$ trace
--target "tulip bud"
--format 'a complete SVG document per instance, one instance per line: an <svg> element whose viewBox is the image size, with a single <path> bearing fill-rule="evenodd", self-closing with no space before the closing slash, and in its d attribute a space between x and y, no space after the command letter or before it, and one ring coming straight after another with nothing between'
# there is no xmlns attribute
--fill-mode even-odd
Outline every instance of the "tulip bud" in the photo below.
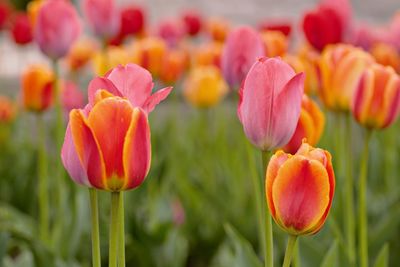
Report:
<svg viewBox="0 0 400 267"><path fill-rule="evenodd" d="M204 44L203 44L196 48L193 54L192 61L192 65L195 66L213 65L219 68L220 68L221 55L222 53L223 46L221 43L217 42L209 42Z"/></svg>
<svg viewBox="0 0 400 267"><path fill-rule="evenodd" d="M79 36L81 28L77 13L73 5L67 1L46 1L41 7L37 16L34 35L36 41L44 54L53 59L58 59L65 56L73 43Z"/></svg>
<svg viewBox="0 0 400 267"><path fill-rule="evenodd" d="M82 39L77 41L72 45L72 46L66 58L66 63L70 70L73 71L77 71L84 67L90 60L94 55L97 49L95 44L92 40L86 39Z"/></svg>
<svg viewBox="0 0 400 267"><path fill-rule="evenodd" d="M145 15L144 11L141 7L135 6L128 6L123 9L121 13L121 18L120 35L125 36L133 35L142 33L144 31L145 23Z"/></svg>
<svg viewBox="0 0 400 267"><path fill-rule="evenodd" d="M28 44L33 40L32 32L32 28L29 20L27 15L23 13L17 15L14 19L13 25L11 30L14 42L19 45L23 45Z"/></svg>
<svg viewBox="0 0 400 267"><path fill-rule="evenodd" d="M159 77L161 81L167 84L171 84L174 83L180 79L187 65L187 59L185 53L181 50L174 49L167 52L164 58L162 63L160 77Z"/></svg>
<svg viewBox="0 0 400 267"><path fill-rule="evenodd" d="M285 35L287 37L289 37L292 30L292 22L291 24L290 20L282 19L284 20L273 19L269 19L261 22L260 22L258 27L260 31L278 31Z"/></svg>
<svg viewBox="0 0 400 267"><path fill-rule="evenodd" d="M271 31L262 31L261 36L265 46L266 56L270 57L283 56L284 56L287 51L288 47L288 42L286 37L282 32L278 31L273 31L269 30Z"/></svg>
<svg viewBox="0 0 400 267"><path fill-rule="evenodd" d="M212 18L207 21L206 27L206 31L212 40L216 41L217 42L224 42L227 36L230 29L230 25L229 24L226 20L219 18Z"/></svg>
<svg viewBox="0 0 400 267"><path fill-rule="evenodd" d="M360 77L362 73L374 60L369 54L358 48L348 45L334 45L326 48L323 52L320 59L321 86L320 95L322 101L327 108L336 111L349 111L351 103L351 99Z"/></svg>
<svg viewBox="0 0 400 267"><path fill-rule="evenodd" d="M8 19L10 11L10 8L8 4L6 3L1 2L0 5L0 29L1 31L4 27Z"/></svg>
<svg viewBox="0 0 400 267"><path fill-rule="evenodd" d="M310 98L303 94L300 117L296 128L295 132L288 143L282 148L285 152L293 154L299 149L302 143L303 139L306 139L308 144L315 146L319 141L323 131L325 123L325 119L324 115L316 103Z"/></svg>
<svg viewBox="0 0 400 267"><path fill-rule="evenodd" d="M121 64L127 64L128 62L128 54L126 50L122 47L114 46L108 46L104 54L104 51L99 51L94 55L93 60L93 66L94 70L97 75L102 75L106 74L109 70Z"/></svg>
<svg viewBox="0 0 400 267"><path fill-rule="evenodd" d="M22 100L24 108L28 110L37 112L41 112L49 108L53 101L53 88L54 78L53 74L51 70L45 66L39 65L31 65L26 69L22 75Z"/></svg>
<svg viewBox="0 0 400 267"><path fill-rule="evenodd" d="M221 64L222 72L226 81L232 89L240 85L250 68L257 59L265 55L264 44L258 32L247 26L243 26L231 31L227 39L222 53Z"/></svg>
<svg viewBox="0 0 400 267"><path fill-rule="evenodd" d="M0 125L3 124L7 124L11 122L15 117L16 113L16 109L14 104L13 103L8 97L0 95Z"/></svg>
<svg viewBox="0 0 400 267"><path fill-rule="evenodd" d="M388 127L398 118L400 110L400 76L390 67L386 67L378 64L374 64L365 70L362 75L354 94L351 110L355 118L359 123L368 128L380 129Z"/></svg>
<svg viewBox="0 0 400 267"><path fill-rule="evenodd" d="M268 206L272 217L277 224L285 231L292 235L307 235L317 233L322 227L328 215L333 199L335 187L335 178L331 160L331 156L329 152L318 148L314 148L304 142L295 155L287 154L280 150L273 155L267 167L265 187Z"/></svg>
<svg viewBox="0 0 400 267"><path fill-rule="evenodd" d="M184 83L184 96L186 100L194 106L199 107L208 107L216 105L225 96L228 91L228 88L220 72L216 67L212 66L199 66L191 70Z"/></svg>
<svg viewBox="0 0 400 267"><path fill-rule="evenodd" d="M182 16L182 20L185 26L186 32L187 34L191 36L195 36L201 31L202 25L202 19L200 15L195 11L186 11Z"/></svg>
<svg viewBox="0 0 400 267"><path fill-rule="evenodd" d="M304 73L296 74L290 66L279 58L260 58L251 68L247 75L239 92L240 96L238 110L238 116L243 126L245 134L251 143L263 151L270 151L283 146L289 141L295 130L300 114L304 83Z"/></svg>

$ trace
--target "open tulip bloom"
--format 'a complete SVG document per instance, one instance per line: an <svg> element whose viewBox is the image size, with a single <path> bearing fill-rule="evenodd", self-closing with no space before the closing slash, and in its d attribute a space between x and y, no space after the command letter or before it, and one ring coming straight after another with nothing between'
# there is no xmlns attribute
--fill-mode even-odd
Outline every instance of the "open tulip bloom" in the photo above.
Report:
<svg viewBox="0 0 400 267"><path fill-rule="evenodd" d="M152 77L148 71L134 64L129 64L125 66L119 66L113 69L104 77L99 77L92 80L89 86L89 104L83 109L75 109L71 111L69 124L67 130L61 156L64 165L73 180L79 184L94 188L113 192L110 239L110 266L116 266L116 257L117 239L114 232L118 230L118 218L123 211L120 207L121 203L119 191L136 188L143 182L150 168L151 155L150 128L148 122L148 113L152 111L157 104L166 98L171 91L171 87L162 89L151 95L153 86Z"/></svg>

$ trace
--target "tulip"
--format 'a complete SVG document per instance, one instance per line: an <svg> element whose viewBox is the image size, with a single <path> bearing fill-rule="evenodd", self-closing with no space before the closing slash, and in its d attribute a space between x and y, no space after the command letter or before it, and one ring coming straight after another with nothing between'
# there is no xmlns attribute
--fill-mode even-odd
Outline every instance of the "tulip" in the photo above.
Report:
<svg viewBox="0 0 400 267"><path fill-rule="evenodd" d="M348 0L322 0L321 2L321 6L332 8L339 17L340 21L341 26L342 24L342 29L347 29L351 27L352 19L352 11L351 2Z"/></svg>
<svg viewBox="0 0 400 267"><path fill-rule="evenodd" d="M386 67L378 64L374 64L364 71L355 90L351 108L354 118L362 125L371 129L381 129L389 126L396 121L400 111L400 76L390 67Z"/></svg>
<svg viewBox="0 0 400 267"><path fill-rule="evenodd" d="M271 57L282 56L287 52L288 46L288 41L286 37L282 32L278 31L274 31L268 30L270 31L262 31L261 36L265 46L266 56Z"/></svg>
<svg viewBox="0 0 400 267"><path fill-rule="evenodd" d="M232 89L233 88L240 85L250 68L257 59L265 55L264 45L259 33L247 26L242 26L230 32L224 47L221 60L222 71L225 79Z"/></svg>
<svg viewBox="0 0 400 267"><path fill-rule="evenodd" d="M44 111L52 105L53 101L53 88L54 76L50 69L45 66L39 65L31 65L26 69L22 75L22 100L24 108L31 111L40 112Z"/></svg>
<svg viewBox="0 0 400 267"><path fill-rule="evenodd" d="M131 35L139 34L143 32L144 31L145 23L145 15L144 11L141 7L135 6L130 6L123 8L121 12L121 16L120 35L121 35L125 37Z"/></svg>
<svg viewBox="0 0 400 267"><path fill-rule="evenodd" d="M213 65L219 68L220 68L221 54L222 54L223 46L220 42L213 42L215 41L211 42L205 43L196 48L193 53L192 61L192 65L195 66Z"/></svg>
<svg viewBox="0 0 400 267"><path fill-rule="evenodd" d="M350 111L351 99L360 77L365 68L372 64L374 60L369 54L358 48L348 45L336 45L327 47L322 54L320 60L320 69L322 86L320 92L321 99L327 108L336 111Z"/></svg>
<svg viewBox="0 0 400 267"><path fill-rule="evenodd" d="M159 23L157 30L157 36L165 40L169 47L176 47L180 42L183 38L185 34L184 27L183 23L181 21L173 19L165 19Z"/></svg>
<svg viewBox="0 0 400 267"><path fill-rule="evenodd" d="M389 44L382 43L378 43L374 45L373 45L370 52L371 54L375 59L377 63L387 66L390 66L399 73L400 73L400 54L396 49L395 47Z"/></svg>
<svg viewBox="0 0 400 267"><path fill-rule="evenodd" d="M309 43L317 50L322 51L325 46L329 44L333 44L341 42L343 39L344 31L344 27L341 23L341 18L340 14L338 14L336 9L328 6L320 6L316 9L308 12L304 15L302 25L305 36Z"/></svg>
<svg viewBox="0 0 400 267"><path fill-rule="evenodd" d="M16 109L14 104L13 103L8 97L0 95L0 125L3 124L7 124L11 122L15 117L16 113Z"/></svg>
<svg viewBox="0 0 400 267"><path fill-rule="evenodd" d="M191 11L187 11L182 15L182 19L185 26L186 32L187 34L191 36L195 36L198 35L201 30L203 22L201 16L196 11L192 10Z"/></svg>
<svg viewBox="0 0 400 267"><path fill-rule="evenodd" d="M282 20L266 20L259 23L258 29L262 31L278 31L285 35L287 38L290 34L292 29L292 24L290 21Z"/></svg>
<svg viewBox="0 0 400 267"><path fill-rule="evenodd" d="M335 188L335 177L329 152L318 148L314 148L307 143L303 143L295 155L287 154L280 150L273 155L268 165L266 175L266 193L268 206L271 214L274 220L283 230L292 235L308 235L317 233L322 227L328 215L333 199Z"/></svg>
<svg viewBox="0 0 400 267"><path fill-rule="evenodd" d="M34 34L34 37L40 48L43 53L52 59L55 60L65 56L68 52L71 46L80 34L81 28L77 13L72 4L67 1L55 1L47 0L40 9L37 16Z"/></svg>
<svg viewBox="0 0 400 267"><path fill-rule="evenodd" d="M199 107L210 107L216 105L225 96L228 91L228 87L223 78L218 68L211 66L198 66L191 70L184 83L184 96L187 101L194 106Z"/></svg>
<svg viewBox="0 0 400 267"><path fill-rule="evenodd" d="M4 27L8 19L10 11L10 6L9 8L8 4L1 2L0 5L0 29L1 31Z"/></svg>
<svg viewBox="0 0 400 267"><path fill-rule="evenodd" d="M30 43L33 39L32 32L32 28L29 20L27 15L23 13L19 13L14 19L14 20L11 31L14 42L19 45L25 45Z"/></svg>
<svg viewBox="0 0 400 267"><path fill-rule="evenodd" d="M243 125L244 131L251 143L263 151L270 151L283 146L289 141L295 130L300 115L301 107L301 101L303 93L304 73L295 74L294 70L286 63L279 58L261 58L253 65L247 75L239 92L240 97L238 109L238 115L239 119Z"/></svg>
<svg viewBox="0 0 400 267"><path fill-rule="evenodd" d="M230 25L229 24L226 20L219 18L212 18L207 21L206 26L206 31L212 40L219 42L224 42L227 36L230 29Z"/></svg>
<svg viewBox="0 0 400 267"><path fill-rule="evenodd" d="M96 45L92 40L88 39L80 39L73 44L66 58L66 63L70 71L76 72L82 68L87 65L87 64L94 55L95 54L97 49Z"/></svg>
<svg viewBox="0 0 400 267"><path fill-rule="evenodd" d="M128 54L126 50L122 47L114 46L108 46L105 51L100 51L94 54L93 61L92 60L94 71L97 75L102 75L106 74L109 70L121 64L125 64L128 63Z"/></svg>
<svg viewBox="0 0 400 267"><path fill-rule="evenodd" d="M66 81L63 83L62 92L62 101L64 110L68 113L73 109L76 109L83 108L84 104L84 99L83 94L77 86L77 85L70 81Z"/></svg>
<svg viewBox="0 0 400 267"><path fill-rule="evenodd" d="M118 33L120 26L120 14L115 4L115 0L84 0L82 4L82 8L85 16L95 35L105 40L114 37Z"/></svg>
<svg viewBox="0 0 400 267"><path fill-rule="evenodd" d="M321 85L320 78L320 71L319 66L320 54L310 46L304 45L298 52L298 58L302 63L306 78L305 79L305 93L309 94L309 95L317 93L320 89Z"/></svg>
<svg viewBox="0 0 400 267"><path fill-rule="evenodd" d="M43 0L32 0L34 1L30 1L27 6L27 11L30 22L33 28L35 27L38 13L45 1Z"/></svg>
<svg viewBox="0 0 400 267"><path fill-rule="evenodd" d="M295 132L288 143L282 148L285 152L293 154L299 149L302 144L302 140L306 138L308 145L315 146L319 141L323 131L325 122L325 118L324 115L316 103L310 98L303 94L300 117L296 128Z"/></svg>
<svg viewBox="0 0 400 267"><path fill-rule="evenodd" d="M187 60L186 56L184 52L180 50L175 49L167 52L163 60L163 62L161 68L160 77L159 77L161 81L167 84L169 84L177 82L180 78L184 72L187 65Z"/></svg>

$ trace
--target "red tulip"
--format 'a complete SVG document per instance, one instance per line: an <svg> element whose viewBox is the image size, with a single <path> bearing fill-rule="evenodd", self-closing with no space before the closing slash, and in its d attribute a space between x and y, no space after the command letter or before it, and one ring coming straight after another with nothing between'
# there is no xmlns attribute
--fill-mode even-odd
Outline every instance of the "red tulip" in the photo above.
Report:
<svg viewBox="0 0 400 267"><path fill-rule="evenodd" d="M34 37L42 52L52 59L57 59L65 56L74 42L80 34L81 28L77 13L72 4L66 1L55 1L47 0L40 9L36 20Z"/></svg>
<svg viewBox="0 0 400 267"><path fill-rule="evenodd" d="M9 16L9 6L5 3L0 3L0 30L4 28L5 25Z"/></svg>
<svg viewBox="0 0 400 267"><path fill-rule="evenodd" d="M27 15L23 13L19 13L14 19L14 20L11 31L15 43L20 45L24 45L30 43L33 39L32 32L32 28L29 19Z"/></svg>
<svg viewBox="0 0 400 267"><path fill-rule="evenodd" d="M186 29L186 33L191 36L195 36L201 31L202 25L202 19L200 15L195 11L187 11L183 14L182 19L183 21Z"/></svg>
<svg viewBox="0 0 400 267"><path fill-rule="evenodd" d="M316 9L308 12L304 15L303 20L303 29L305 36L310 44L315 48L321 51L326 45L338 43L342 41L344 29L341 20L340 16L334 8L325 6L320 6Z"/></svg>
<svg viewBox="0 0 400 267"><path fill-rule="evenodd" d="M120 35L125 36L131 35L138 34L142 33L144 31L145 23L145 15L143 9L139 7L135 6L128 6L130 7L125 7L121 12L121 18Z"/></svg>
<svg viewBox="0 0 400 267"><path fill-rule="evenodd" d="M149 171L151 156L150 131L147 118L147 114L152 111L157 104L168 96L172 88L163 89L151 95L153 85L150 73L146 70L134 64L129 64L124 67L120 66L112 70L104 77L99 77L92 80L89 86L89 104L82 110L72 110L70 114L70 121L67 129L61 156L64 165L73 180L80 184L111 191L127 190L139 186L143 181Z"/></svg>
<svg viewBox="0 0 400 267"><path fill-rule="evenodd" d="M304 87L304 73L296 74L290 66L279 58L260 58L251 68L248 73L239 92L240 97L238 109L238 116L243 126L245 134L252 144L264 151L270 151L283 146L289 141L293 134L300 116L302 98Z"/></svg>
<svg viewBox="0 0 400 267"><path fill-rule="evenodd" d="M260 57L265 56L264 44L259 34L251 28L246 26L242 26L230 32L227 39L222 53L221 64L222 71L225 79L232 88L240 85L253 63Z"/></svg>
<svg viewBox="0 0 400 267"><path fill-rule="evenodd" d="M291 32L292 28L292 23L289 21L269 20L265 20L260 23L258 28L262 31L278 31L282 32L285 36L289 36Z"/></svg>
<svg viewBox="0 0 400 267"><path fill-rule="evenodd" d="M86 18L94 33L98 36L104 39L108 39L116 36L119 30L120 26L120 14L115 4L114 0L83 0L83 9L85 17Z"/></svg>

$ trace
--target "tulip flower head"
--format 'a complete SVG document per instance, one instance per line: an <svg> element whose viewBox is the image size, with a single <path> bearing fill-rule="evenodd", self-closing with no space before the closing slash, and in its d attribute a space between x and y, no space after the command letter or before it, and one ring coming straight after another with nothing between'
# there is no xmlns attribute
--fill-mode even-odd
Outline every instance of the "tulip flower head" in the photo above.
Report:
<svg viewBox="0 0 400 267"><path fill-rule="evenodd" d="M377 129L386 128L396 121L399 115L400 109L400 76L391 67L374 64L365 70L362 75L354 94L351 110L356 120L362 125L368 128Z"/></svg>
<svg viewBox="0 0 400 267"><path fill-rule="evenodd" d="M19 45L25 45L30 43L33 39L32 29L31 24L28 17L25 13L19 13L14 19L14 20L11 31L14 42Z"/></svg>
<svg viewBox="0 0 400 267"><path fill-rule="evenodd" d="M0 95L0 125L3 124L7 124L11 122L15 117L16 113L16 109L14 104L13 103L8 97Z"/></svg>
<svg viewBox="0 0 400 267"><path fill-rule="evenodd" d="M41 65L31 65L26 69L22 75L22 100L24 108L31 111L37 112L41 112L45 110L50 107L53 101L53 90L54 76L52 72L48 67Z"/></svg>
<svg viewBox="0 0 400 267"><path fill-rule="evenodd" d="M186 100L194 106L199 107L208 107L213 106L220 102L222 98L226 95L228 91L228 87L223 78L221 74L219 69L213 66L198 66L191 70L184 83L184 96Z"/></svg>
<svg viewBox="0 0 400 267"><path fill-rule="evenodd" d="M62 92L62 97L61 97L64 110L68 113L73 109L76 109L83 108L84 104L84 98L83 94L80 90L76 84L70 81L65 81L64 83L63 81Z"/></svg>
<svg viewBox="0 0 400 267"><path fill-rule="evenodd" d="M182 16L182 20L185 26L186 32L187 34L191 36L195 36L198 35L201 30L203 22L200 14L194 10L187 10Z"/></svg>
<svg viewBox="0 0 400 267"><path fill-rule="evenodd" d="M182 50L176 49L172 49L168 51L164 57L159 78L163 82L167 84L171 84L177 82L181 77L184 72L187 65L187 61L186 54Z"/></svg>
<svg viewBox="0 0 400 267"><path fill-rule="evenodd" d="M230 27L229 22L221 18L211 18L207 21L206 26L206 31L212 40L213 40L217 42L224 42L230 30Z"/></svg>
<svg viewBox="0 0 400 267"><path fill-rule="evenodd" d="M273 19L273 20L268 19L261 22L260 22L258 27L260 31L278 31L285 35L287 37L289 37L292 30L292 23L288 20Z"/></svg>
<svg viewBox="0 0 400 267"><path fill-rule="evenodd" d="M375 43L371 48L370 52L371 54L375 59L377 63L387 66L390 66L394 68L394 70L400 73L400 49L398 52L396 49L393 45L388 44L384 43Z"/></svg>
<svg viewBox="0 0 400 267"><path fill-rule="evenodd" d="M192 65L194 66L213 65L219 68L220 68L221 54L222 54L223 46L220 42L216 42L212 41L212 42L205 43L195 48L192 58Z"/></svg>
<svg viewBox="0 0 400 267"><path fill-rule="evenodd" d="M97 49L96 45L92 40L88 39L80 39L73 44L66 58L66 63L70 71L77 71L84 67L90 60L94 55Z"/></svg>
<svg viewBox="0 0 400 267"><path fill-rule="evenodd" d="M260 35L260 34L250 27L242 26L230 32L225 44L222 54L221 64L222 71L225 79L231 88L239 87L253 63L260 57L265 56L265 51L264 44Z"/></svg>
<svg viewBox="0 0 400 267"><path fill-rule="evenodd" d="M151 95L153 84L150 72L134 64L128 64L124 66L119 66L111 70L106 76L93 79L88 87L89 103L84 109L73 109L70 114L70 121L68 125L61 155L62 161L71 178L79 184L110 191L117 191L133 189L143 182L150 168L151 154L150 131L147 117L157 104L167 97L173 88L165 88Z"/></svg>
<svg viewBox="0 0 400 267"><path fill-rule="evenodd" d="M310 98L306 95L303 95L300 117L296 128L295 132L288 143L282 148L285 152L293 154L299 149L302 144L302 140L306 139L311 146L315 146L319 141L323 131L325 123L325 118L323 113L315 102Z"/></svg>
<svg viewBox="0 0 400 267"><path fill-rule="evenodd" d="M99 51L93 55L92 61L93 65L94 71L97 75L102 75L106 74L109 70L121 64L127 64L128 62L128 54L124 47L114 46L108 46L105 51Z"/></svg>
<svg viewBox="0 0 400 267"><path fill-rule="evenodd" d="M130 6L123 8L121 12L121 18L120 33L118 33L124 37L131 35L140 34L144 31L145 23L145 13L143 9L143 8L136 6Z"/></svg>
<svg viewBox="0 0 400 267"><path fill-rule="evenodd" d="M0 2L0 29L1 31L4 27L6 23L9 16L10 10L10 8L7 3Z"/></svg>
<svg viewBox="0 0 400 267"><path fill-rule="evenodd" d="M73 5L67 1L57 1L47 0L41 7L38 13L34 33L34 37L40 48L43 53L52 59L58 59L65 56L74 42L80 34L81 30L80 22L76 11Z"/></svg>
<svg viewBox="0 0 400 267"><path fill-rule="evenodd" d="M239 92L239 97L238 116L243 126L245 134L251 143L263 151L270 151L283 146L290 140L296 128L297 123L299 119L301 108L301 103L304 87L304 73L297 74L289 65L279 58L260 58L251 68L246 77Z"/></svg>
<svg viewBox="0 0 400 267"><path fill-rule="evenodd" d="M268 165L266 175L266 194L268 206L272 217L275 221L283 230L292 235L308 235L317 233L322 227L328 215L333 199L335 188L335 178L331 160L331 156L329 152L318 148L314 148L304 142L295 155L287 154L280 150L273 155Z"/></svg>
<svg viewBox="0 0 400 267"><path fill-rule="evenodd" d="M159 23L157 30L157 36L163 39L167 43L169 47L176 47L181 41L185 35L184 26L183 22L179 20L173 19L165 19Z"/></svg>
<svg viewBox="0 0 400 267"><path fill-rule="evenodd" d="M270 57L283 56L284 56L287 51L288 47L288 42L287 38L282 32L269 30L270 31L262 31L261 36L265 46L266 56Z"/></svg>
<svg viewBox="0 0 400 267"><path fill-rule="evenodd" d="M116 6L114 0L84 0L82 4L83 11L85 16L95 35L105 40L114 37L118 32L120 28L120 15L119 11Z"/></svg>

